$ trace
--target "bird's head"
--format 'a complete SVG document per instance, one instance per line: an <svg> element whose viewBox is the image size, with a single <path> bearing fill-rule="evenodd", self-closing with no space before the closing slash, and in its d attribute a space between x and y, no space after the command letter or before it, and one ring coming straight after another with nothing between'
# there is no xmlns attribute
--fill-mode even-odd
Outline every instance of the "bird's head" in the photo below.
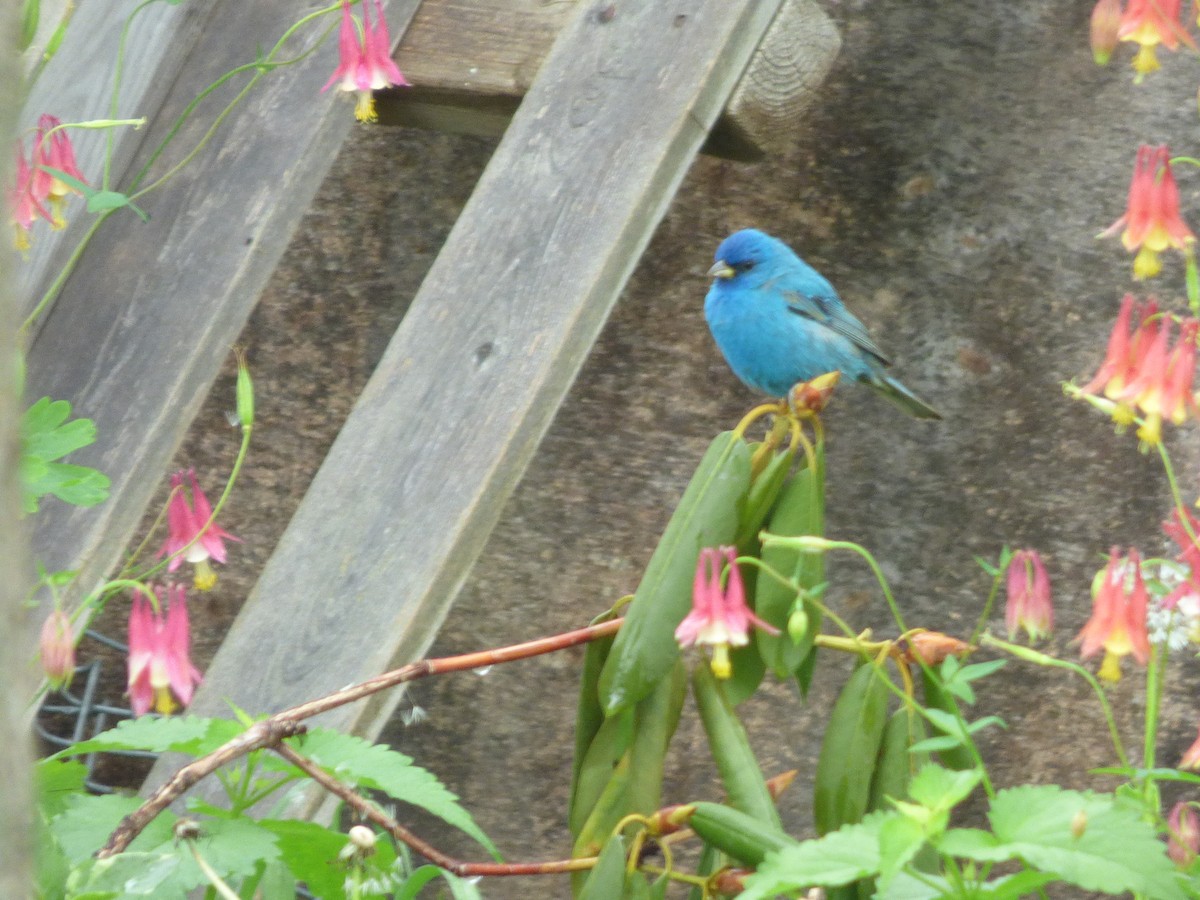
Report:
<svg viewBox="0 0 1200 900"><path fill-rule="evenodd" d="M720 280L733 280L748 282L768 277L772 266L792 255L788 248L775 238L755 229L744 229L733 234L724 240L717 249L714 264L708 272L708 276Z"/></svg>

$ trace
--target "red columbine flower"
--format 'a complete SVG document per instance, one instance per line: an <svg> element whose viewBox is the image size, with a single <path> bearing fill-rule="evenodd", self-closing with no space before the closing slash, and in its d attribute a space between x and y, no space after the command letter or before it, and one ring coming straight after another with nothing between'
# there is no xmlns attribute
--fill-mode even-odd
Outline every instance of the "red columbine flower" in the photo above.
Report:
<svg viewBox="0 0 1200 900"><path fill-rule="evenodd" d="M222 564L226 561L225 539L241 541L215 523L208 524L213 514L212 507L197 482L194 470L190 468L186 473L191 489L190 503L183 487L184 472L176 472L171 477L172 494L167 508L168 536L159 550L157 556L172 555L168 570L174 573L185 560L195 566L194 585L199 590L211 590L218 578L207 560L211 559Z"/></svg>
<svg viewBox="0 0 1200 900"><path fill-rule="evenodd" d="M166 716L191 702L195 686L203 678L190 659L190 629L186 604L186 592L182 585L175 584L168 587L165 601L162 587L154 588L159 601L159 612L154 610L149 600L139 592L134 597L129 623L128 691L134 715L139 717L152 709Z"/></svg>
<svg viewBox="0 0 1200 900"><path fill-rule="evenodd" d="M1118 554L1119 548L1113 546L1108 565L1093 581L1093 609L1091 617L1075 640L1082 642L1081 655L1086 660L1103 647L1105 654L1099 673L1100 678L1114 682L1120 680L1120 658L1132 653L1140 664L1145 665L1149 660L1150 647L1146 624L1148 593L1142 577L1138 551L1132 548L1124 561Z"/></svg>
<svg viewBox="0 0 1200 900"><path fill-rule="evenodd" d="M391 58L391 43L380 0L374 0L375 22L370 21L366 0L363 0L361 29L351 14L349 0L342 0L343 16L339 34L340 63L322 90L328 90L336 81L340 90L356 92L358 96L355 114L358 120L364 122L377 121L372 92L392 85L405 86L409 84Z"/></svg>
<svg viewBox="0 0 1200 900"><path fill-rule="evenodd" d="M1173 806L1168 817L1168 843L1167 852L1170 859L1178 865L1185 868L1191 865L1200 854L1200 818L1191 804L1181 800Z"/></svg>
<svg viewBox="0 0 1200 900"><path fill-rule="evenodd" d="M76 666L74 630L69 616L62 609L55 609L45 620L41 629L39 647L42 666L51 688L55 690L62 690L69 687Z"/></svg>
<svg viewBox="0 0 1200 900"><path fill-rule="evenodd" d="M1200 548L1197 544L1197 540L1200 536L1200 521L1187 510L1183 511L1186 518L1186 527L1177 508L1173 510L1171 519L1163 523L1163 531L1180 547L1180 553L1176 558L1187 567L1188 573L1185 579L1163 599L1162 606L1166 609L1173 609L1183 600L1188 597L1200 597Z"/></svg>
<svg viewBox="0 0 1200 900"><path fill-rule="evenodd" d="M1137 43L1140 47L1133 61L1136 83L1141 81L1145 75L1158 69L1159 65L1156 55L1156 46L1161 44L1174 52L1181 41L1194 49L1195 43L1180 23L1181 0L1129 0L1117 30L1119 40Z"/></svg>
<svg viewBox="0 0 1200 900"><path fill-rule="evenodd" d="M10 212L15 229L15 247L25 256L31 245L29 236L35 217L40 216L49 222L53 222L53 217L34 193L34 170L25 156L22 143L18 141L16 145L15 164L15 182L9 196Z"/></svg>
<svg viewBox="0 0 1200 900"><path fill-rule="evenodd" d="M1183 322L1180 338L1173 349L1168 352L1172 322L1170 318L1164 317L1141 365L1143 369L1125 391L1127 398L1138 406L1145 414L1145 422L1138 431L1138 438L1147 444L1157 444L1161 439L1161 426L1164 418L1178 425L1186 421L1189 415L1197 412L1192 393L1195 366L1196 336L1200 323L1193 319Z"/></svg>
<svg viewBox="0 0 1200 900"><path fill-rule="evenodd" d="M1014 552L1007 570L1007 591L1006 624L1010 641L1019 629L1024 628L1031 640L1035 641L1050 634L1053 628L1053 613L1050 582L1044 565L1038 553L1030 548Z"/></svg>
<svg viewBox="0 0 1200 900"><path fill-rule="evenodd" d="M1090 41L1095 62L1099 65L1107 65L1118 43L1122 12L1120 0L1098 0L1092 12L1090 23Z"/></svg>
<svg viewBox="0 0 1200 900"><path fill-rule="evenodd" d="M1190 255L1196 237L1181 217L1179 191L1171 170L1169 148L1165 145L1154 147L1142 144L1138 150L1129 190L1126 213L1102 233L1102 237L1112 236L1121 231L1123 244L1128 251L1139 250L1134 262L1134 277L1139 280L1156 276L1163 266L1158 254L1171 247Z"/></svg>
<svg viewBox="0 0 1200 900"><path fill-rule="evenodd" d="M67 131L61 127L60 119L44 113L39 120L34 147L34 158L37 166L34 176L34 193L37 198L49 200L52 213L52 228L61 229L66 223L63 213L67 195L71 193L81 194L79 190L69 185L44 167L49 167L62 172L81 182L85 181L77 166L74 151Z"/></svg>
<svg viewBox="0 0 1200 900"><path fill-rule="evenodd" d="M730 646L745 646L749 640L748 634L751 623L774 635L779 631L755 615L746 604L744 585L736 561L736 549L731 547L701 549L694 578L693 607L675 631L676 640L684 647L700 644L713 646L712 671L720 679L730 678L732 671L728 655ZM723 591L721 584L722 553L728 562L729 570L728 583Z"/></svg>
<svg viewBox="0 0 1200 900"><path fill-rule="evenodd" d="M1195 771L1200 769L1200 735L1198 735L1194 742L1186 749L1179 762L1176 768Z"/></svg>

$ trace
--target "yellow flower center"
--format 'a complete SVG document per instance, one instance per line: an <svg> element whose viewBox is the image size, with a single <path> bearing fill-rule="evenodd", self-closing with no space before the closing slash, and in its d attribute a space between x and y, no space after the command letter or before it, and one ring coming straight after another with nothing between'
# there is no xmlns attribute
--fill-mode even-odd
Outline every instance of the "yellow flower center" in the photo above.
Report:
<svg viewBox="0 0 1200 900"><path fill-rule="evenodd" d="M718 643L713 646L713 654L711 662L711 668L713 673L716 678L724 680L730 678L732 674L732 668L729 656L729 645L726 643Z"/></svg>
<svg viewBox="0 0 1200 900"><path fill-rule="evenodd" d="M355 112L355 117L359 122L368 123L372 123L377 121L377 116L374 97L372 91L358 91Z"/></svg>
<svg viewBox="0 0 1200 900"><path fill-rule="evenodd" d="M206 559L198 561L194 565L194 576L193 583L196 589L200 591L208 591L215 587L218 580L218 576Z"/></svg>
<svg viewBox="0 0 1200 900"><path fill-rule="evenodd" d="M1148 244L1144 244L1135 258L1133 270L1135 279L1142 280L1157 276L1161 271L1162 265L1159 253Z"/></svg>

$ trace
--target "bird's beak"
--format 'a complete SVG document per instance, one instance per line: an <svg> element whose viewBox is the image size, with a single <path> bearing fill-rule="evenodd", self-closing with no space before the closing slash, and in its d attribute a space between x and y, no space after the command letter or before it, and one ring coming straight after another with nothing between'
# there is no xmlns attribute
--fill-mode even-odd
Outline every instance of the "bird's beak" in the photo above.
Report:
<svg viewBox="0 0 1200 900"><path fill-rule="evenodd" d="M726 279L731 278L735 275L735 271L723 260L717 260L713 266L707 272L708 277Z"/></svg>

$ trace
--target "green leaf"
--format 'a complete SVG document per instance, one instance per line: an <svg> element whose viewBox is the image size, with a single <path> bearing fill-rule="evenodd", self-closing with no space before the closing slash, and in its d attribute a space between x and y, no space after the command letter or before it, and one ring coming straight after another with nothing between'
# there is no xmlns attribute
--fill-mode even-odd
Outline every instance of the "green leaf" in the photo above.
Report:
<svg viewBox="0 0 1200 900"><path fill-rule="evenodd" d="M35 778L39 811L44 818L49 819L63 812L72 796L86 794L84 785L87 775L87 767L81 762L42 759L35 765Z"/></svg>
<svg viewBox="0 0 1200 900"><path fill-rule="evenodd" d="M816 885L830 887L846 885L859 879L878 875L881 862L879 840L883 824L897 816L893 813L873 813L858 824L846 826L819 839L810 841L769 854L755 874L746 880L744 892L739 895L739 900L767 900L779 893Z"/></svg>
<svg viewBox="0 0 1200 900"><path fill-rule="evenodd" d="M36 512L38 498L50 493L69 504L82 507L96 506L108 498L111 486L110 479L99 471L90 467L53 462L46 463L39 460L28 469L22 466L22 478L25 497L25 508L27 512ZM30 477L33 472L39 473L34 477Z"/></svg>
<svg viewBox="0 0 1200 900"><path fill-rule="evenodd" d="M831 833L846 824L860 821L867 808L872 780L887 720L887 708L890 695L885 682L889 677L884 669L868 662L860 665L852 674L838 697L825 729L815 774L813 796L814 823L819 834Z"/></svg>
<svg viewBox="0 0 1200 900"><path fill-rule="evenodd" d="M127 207L131 209L144 222L149 221L149 216L141 209L131 202L128 196L119 192L108 190L95 191L90 190L86 192L86 208L88 212L97 213Z"/></svg>
<svg viewBox="0 0 1200 900"><path fill-rule="evenodd" d="M295 820L265 819L257 824L274 835L280 857L296 881L303 881L313 895L321 900L342 900L344 894L345 870L337 864L339 852L346 846L348 837L344 834L311 822Z"/></svg>
<svg viewBox="0 0 1200 900"><path fill-rule="evenodd" d="M22 454L19 467L22 484L24 512L36 512L39 498L47 494L52 494L73 505L93 506L107 498L110 486L108 477L89 467L59 463L53 461L95 442L95 425L88 419L67 420L71 411L71 404L43 397L29 407L22 418L21 431Z"/></svg>
<svg viewBox="0 0 1200 900"><path fill-rule="evenodd" d="M982 779L981 774L974 770L956 771L931 764L923 767L913 779L909 786L909 796L916 802L935 812L947 811L967 798Z"/></svg>
<svg viewBox="0 0 1200 900"><path fill-rule="evenodd" d="M200 823L200 834L195 843L198 853L226 880L233 881L253 875L260 864L280 860L280 852L275 834L254 821L243 817L222 819L203 819ZM183 877L188 887L206 884L207 880L188 851L183 866Z"/></svg>
<svg viewBox="0 0 1200 900"><path fill-rule="evenodd" d="M725 432L715 437L693 476L649 562L598 681L601 703L608 716L644 698L672 668L680 652L673 633L690 608L694 575L700 549L731 543L736 535L739 509L750 486L750 451L747 443L732 432Z"/></svg>
<svg viewBox="0 0 1200 900"><path fill-rule="evenodd" d="M123 817L131 813L141 805L141 798L113 795L75 795L67 801L65 811L51 820L51 829L56 841L71 864L78 864L88 859L106 843L110 834L120 823ZM176 816L168 811L159 815L131 844L131 850L149 850L170 839Z"/></svg>
<svg viewBox="0 0 1200 900"><path fill-rule="evenodd" d="M885 889L907 863L913 859L925 841L924 831L919 823L905 817L892 817L881 825L879 837L880 875L880 887Z"/></svg>
<svg viewBox="0 0 1200 900"><path fill-rule="evenodd" d="M728 795L729 805L761 822L782 828L779 814L766 783L744 727L724 694L723 688L712 673L709 666L699 665L693 672L693 694L707 738L709 747Z"/></svg>
<svg viewBox="0 0 1200 900"><path fill-rule="evenodd" d="M53 401L48 397L43 397L32 405L26 412L22 420L21 431L24 452L43 460L49 461L57 459L75 450L95 442L96 430L92 420L80 418L67 422L71 409L70 403L62 400Z"/></svg>
<svg viewBox="0 0 1200 900"><path fill-rule="evenodd" d="M297 750L343 781L382 791L399 800L421 807L471 836L498 859L499 855L494 845L450 791L430 772L414 764L412 759L387 747L370 743L360 738L323 728L316 728L300 738L288 740Z"/></svg>
<svg viewBox="0 0 1200 900"><path fill-rule="evenodd" d="M77 743L55 754L50 760L101 751L126 750L143 750L151 752L179 752L199 757L218 748L244 731L240 725L229 720L205 718L190 715L177 717L144 716L120 722L117 726L88 740Z"/></svg>
<svg viewBox="0 0 1200 900"><path fill-rule="evenodd" d="M178 877L183 858L176 852L147 852L128 851L102 860L88 860L86 865L73 871L68 881L68 894L74 900L84 897L111 897L115 898L152 897L158 900L184 900L187 891L178 884Z"/></svg>
<svg viewBox="0 0 1200 900"><path fill-rule="evenodd" d="M958 836L950 843L955 853L984 863L1016 858L1087 890L1116 894L1130 892L1165 900L1185 897L1178 875L1153 827L1142 819L1136 806L1121 803L1111 795L1064 790L1052 785L1018 787L1002 791L993 800L989 815L997 843L990 847L976 836Z"/></svg>

